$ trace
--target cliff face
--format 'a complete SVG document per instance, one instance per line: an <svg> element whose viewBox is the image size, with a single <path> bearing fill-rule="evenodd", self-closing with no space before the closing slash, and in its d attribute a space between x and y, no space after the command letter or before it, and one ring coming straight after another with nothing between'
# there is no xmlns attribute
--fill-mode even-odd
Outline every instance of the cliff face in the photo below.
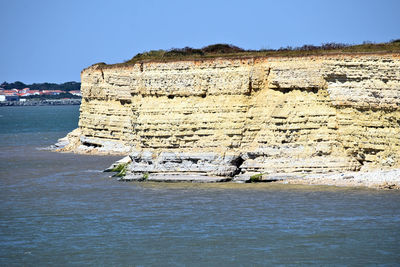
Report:
<svg viewBox="0 0 400 267"><path fill-rule="evenodd" d="M219 176L249 175L255 173L271 173L324 172L367 169L378 167L396 167L400 165L400 55L352 55L286 58L278 57L251 59L216 59L200 61L185 61L162 63L144 63L131 66L102 68L96 64L82 72L82 99L79 130L70 136L72 141L65 149L81 152L104 153L112 152L131 153L130 173L200 173Z"/></svg>

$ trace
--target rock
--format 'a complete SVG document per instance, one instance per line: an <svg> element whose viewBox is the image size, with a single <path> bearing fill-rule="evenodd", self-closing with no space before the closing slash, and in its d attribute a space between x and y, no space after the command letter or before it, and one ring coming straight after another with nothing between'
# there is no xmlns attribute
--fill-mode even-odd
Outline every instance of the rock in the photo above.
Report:
<svg viewBox="0 0 400 267"><path fill-rule="evenodd" d="M354 176L350 175L345 175L347 176L342 176L342 179L354 179Z"/></svg>
<svg viewBox="0 0 400 267"><path fill-rule="evenodd" d="M386 183L384 183L378 187L381 189L400 189L400 185L399 185L392 183L384 182Z"/></svg>
<svg viewBox="0 0 400 267"><path fill-rule="evenodd" d="M170 152L166 151L159 153L148 151L143 151L141 152L132 152L129 157L131 161L128 166L128 172L139 176L147 173L151 174L151 177L159 177L153 175L158 174L170 177L172 172L177 174L173 178L180 180L176 176L179 174L185 177L192 179L198 178L201 173L203 178L201 179L206 180L203 176L207 175L211 177L220 176L219 180L230 180L233 175L238 172L237 161L239 157L238 155L219 155L216 153L188 153ZM197 175L192 175L193 173L197 173Z"/></svg>
<svg viewBox="0 0 400 267"><path fill-rule="evenodd" d="M353 172L378 168L396 168L400 167L400 129L400 57L396 54L355 54L294 57L274 57L231 59L227 58L165 62L146 62L129 66L92 66L82 71L82 99L78 138L70 138L68 144L60 143L68 150L83 153L101 154L110 153L129 154L132 160L127 171L133 175L176 172L185 175L191 173L202 173L214 177L232 177L238 174L248 176L252 173L285 174L299 175ZM354 178L342 178L348 181Z"/></svg>
<svg viewBox="0 0 400 267"><path fill-rule="evenodd" d="M205 183L226 182L231 180L232 178L227 177L213 176L208 176L192 174L159 174L157 175L150 175L148 179L147 178L148 181L159 182L186 182Z"/></svg>
<svg viewBox="0 0 400 267"><path fill-rule="evenodd" d="M109 167L104 170L104 172L109 172L116 168L117 166L122 164L127 165L132 162L132 160L130 156L127 156L119 160L114 163Z"/></svg>
<svg viewBox="0 0 400 267"><path fill-rule="evenodd" d="M211 176L205 175L201 173L196 174L196 173L185 174L179 173L160 173L156 174L151 174L146 176L139 174L129 174L125 176L118 179L120 181L137 181L144 182L142 181L153 182L182 182L203 183L207 183L226 182L231 180L233 178L227 177Z"/></svg>
<svg viewBox="0 0 400 267"><path fill-rule="evenodd" d="M238 175L234 177L233 182L243 183L258 182L273 182L291 180L302 179L302 177L295 174L289 173L285 174L279 173L266 174L251 172L246 172L246 173Z"/></svg>

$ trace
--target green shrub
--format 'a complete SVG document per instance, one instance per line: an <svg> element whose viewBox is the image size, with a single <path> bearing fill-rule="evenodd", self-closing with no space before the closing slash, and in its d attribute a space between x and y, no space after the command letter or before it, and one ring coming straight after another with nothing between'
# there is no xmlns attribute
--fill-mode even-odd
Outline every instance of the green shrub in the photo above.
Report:
<svg viewBox="0 0 400 267"><path fill-rule="evenodd" d="M250 176L250 182L255 183L253 182L258 182L262 181L262 179L263 173L258 173L260 174L257 174Z"/></svg>
<svg viewBox="0 0 400 267"><path fill-rule="evenodd" d="M229 44L214 44L202 48L201 50L205 53L223 54L224 53L237 53L244 52L245 50L239 47Z"/></svg>
<svg viewBox="0 0 400 267"><path fill-rule="evenodd" d="M118 165L109 171L113 172L117 172L118 173L113 176L115 177L122 177L126 175L127 168L128 164L127 163L123 163Z"/></svg>

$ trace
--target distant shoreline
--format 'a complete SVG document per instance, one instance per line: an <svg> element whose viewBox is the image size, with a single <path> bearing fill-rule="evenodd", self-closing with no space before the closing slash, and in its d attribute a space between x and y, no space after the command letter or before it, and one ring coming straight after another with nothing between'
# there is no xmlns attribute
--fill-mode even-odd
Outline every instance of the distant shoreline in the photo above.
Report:
<svg viewBox="0 0 400 267"><path fill-rule="evenodd" d="M27 101L6 101L0 102L0 107L5 106L44 106L63 105L80 105L81 103L81 99L60 99L52 100L47 100Z"/></svg>

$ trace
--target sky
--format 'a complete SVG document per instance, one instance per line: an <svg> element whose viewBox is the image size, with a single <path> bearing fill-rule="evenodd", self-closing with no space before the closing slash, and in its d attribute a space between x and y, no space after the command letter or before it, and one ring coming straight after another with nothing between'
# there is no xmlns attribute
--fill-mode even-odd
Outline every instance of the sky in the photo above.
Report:
<svg viewBox="0 0 400 267"><path fill-rule="evenodd" d="M400 0L324 0L247 0L243 1L193 0L147 0L141 1L105 0L48 0L0 0L0 83L19 81L26 83L80 81L80 73L82 69L99 62L118 63L129 59L138 53L155 49L181 48L187 46L198 48L217 43L228 43L247 49L275 49L288 46L301 46L305 44L319 45L329 42L356 44L366 41L377 42L387 42L394 39L400 39Z"/></svg>

